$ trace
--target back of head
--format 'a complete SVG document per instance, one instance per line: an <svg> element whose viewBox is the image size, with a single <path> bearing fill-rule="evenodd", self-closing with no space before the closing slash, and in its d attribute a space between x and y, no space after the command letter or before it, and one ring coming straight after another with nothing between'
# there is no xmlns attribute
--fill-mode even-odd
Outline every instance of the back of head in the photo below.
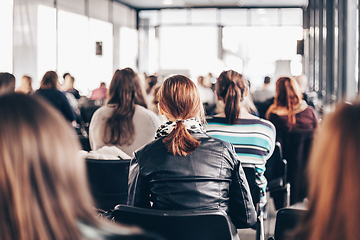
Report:
<svg viewBox="0 0 360 240"><path fill-rule="evenodd" d="M157 84L158 80L158 78L156 76L152 75L150 76L149 76L146 78L147 82L147 86L146 93L149 94L150 94L151 91L153 87Z"/></svg>
<svg viewBox="0 0 360 240"><path fill-rule="evenodd" d="M164 142L169 152L174 155L185 156L193 152L200 144L186 129L183 121L189 119L199 117L202 105L201 104L199 94L195 84L187 77L182 75L175 75L166 79L161 86L158 93L160 113L164 114L169 121L176 122L176 126L168 136L163 139Z"/></svg>
<svg viewBox="0 0 360 240"><path fill-rule="evenodd" d="M320 131L315 138L314 144L309 161L308 171L309 179L309 210L301 225L299 226L297 239L327 239L331 240L340 239L346 240L357 239L360 234L360 230L358 226L360 219L360 207L357 207L360 200L360 192L359 188L360 180L360 163L359 159L360 151L360 103L350 104L344 103L335 110L335 112L327 116L320 127Z"/></svg>
<svg viewBox="0 0 360 240"><path fill-rule="evenodd" d="M7 72L0 72L0 95L3 94L11 92L14 92L15 88L15 79L14 75L11 74Z"/></svg>
<svg viewBox="0 0 360 240"><path fill-rule="evenodd" d="M140 87L138 78L136 73L130 68L125 68L120 70L116 70L110 84L109 91L109 95L108 104L115 104L117 105L116 109L111 117L106 121L104 134L103 139L106 143L117 144L121 145L126 144L130 145L133 141L134 129L134 125L132 121L133 116L135 111L136 97L137 88ZM110 132L110 137L105 135Z"/></svg>
<svg viewBox="0 0 360 240"><path fill-rule="evenodd" d="M244 98L244 94L246 89L248 88L246 79L239 73L233 70L229 70L227 71L223 71L218 78L215 87L217 95L224 101L225 105L225 113L226 119L228 124L234 124L238 118L240 113L240 103Z"/></svg>
<svg viewBox="0 0 360 240"><path fill-rule="evenodd" d="M296 123L295 112L295 110L299 105L302 98L301 95L298 85L294 79L290 77L281 77L277 80L276 85L276 94L274 100L274 104L270 107L268 111L267 116L268 118L270 111L280 107L285 108L286 108L288 112L288 122L290 127Z"/></svg>
<svg viewBox="0 0 360 240"><path fill-rule="evenodd" d="M269 84L271 79L270 78L269 76L265 76L264 80L264 84Z"/></svg>
<svg viewBox="0 0 360 240"><path fill-rule="evenodd" d="M0 239L10 239L81 239L77 226L78 222L95 225L96 221L93 216L92 207L93 206L86 179L84 162L76 157L80 148L76 134L59 112L42 100L32 96L12 93L0 96L0 214Z"/></svg>
<svg viewBox="0 0 360 240"><path fill-rule="evenodd" d="M49 71L45 73L41 81L40 88L43 89L57 89L58 80L58 76L56 72L54 71Z"/></svg>

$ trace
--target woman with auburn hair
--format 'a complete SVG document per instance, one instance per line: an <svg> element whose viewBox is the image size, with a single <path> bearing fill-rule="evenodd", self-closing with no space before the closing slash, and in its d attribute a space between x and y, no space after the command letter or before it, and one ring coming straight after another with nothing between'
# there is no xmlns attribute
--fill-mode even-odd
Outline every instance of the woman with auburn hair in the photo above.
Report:
<svg viewBox="0 0 360 240"><path fill-rule="evenodd" d="M321 239L332 240L347 240L358 239L360 235L360 230L359 226L360 218L360 208L357 207L360 200L360 191L359 187L360 181L360 164L359 160L360 150L360 102L353 104L342 103L336 110L325 118L320 127L315 138L314 144L309 161L308 169L309 188L308 201L308 211L298 226L294 239L321 240Z"/></svg>
<svg viewBox="0 0 360 240"><path fill-rule="evenodd" d="M207 119L206 132L212 136L231 143L234 145L236 153L239 157L243 166L255 166L256 173L256 185L251 187L252 192L261 190L260 199L260 207L266 206L266 193L267 181L264 176L265 168L265 164L272 154L275 146L275 128L271 122L250 114L245 98L249 95L249 90L248 81L239 73L233 70L228 70L221 73L217 80L215 87L218 100L224 103L224 110L218 114L211 118Z"/></svg>
<svg viewBox="0 0 360 240"><path fill-rule="evenodd" d="M302 100L302 94L299 88L297 82L293 78L289 77L280 77L276 83L276 94L274 99L274 103L270 106L266 114L266 118L270 120L275 126L278 132L277 139L281 137L281 131L303 130L314 129L318 126L318 119L315 111L312 107L308 106L304 100Z"/></svg>
<svg viewBox="0 0 360 240"><path fill-rule="evenodd" d="M277 135L276 136L276 140L280 142L283 150L283 156L287 161L288 165L287 178L291 185L290 192L290 205L303 201L307 194L307 185L304 173L308 159L308 156L310 151L313 134L318 125L318 119L315 110L302 99L302 94L296 81L291 77L280 77L276 83L276 92L274 102L269 108L266 114L267 119L271 121L275 126ZM283 197L273 194L275 205L277 209L282 206Z"/></svg>
<svg viewBox="0 0 360 240"><path fill-rule="evenodd" d="M96 217L97 213L93 208L94 204L89 190L85 167L85 160L77 158L80 146L75 132L51 105L39 97L13 93L0 96L0 227L0 240L38 240L61 239L152 239L156 238L146 235L139 228L121 226Z"/></svg>
<svg viewBox="0 0 360 240"><path fill-rule="evenodd" d="M35 94L40 96L47 100L49 102L62 113L65 118L70 122L74 121L75 119L75 114L70 105L66 97L63 93L58 90L58 76L56 72L52 71L47 71L44 75L41 82L40 87L35 93Z"/></svg>
<svg viewBox="0 0 360 240"><path fill-rule="evenodd" d="M147 208L180 210L185 209L222 209L228 213L237 228L249 227L256 223L256 214L247 181L239 160L231 144L214 138L205 134L199 121L202 107L196 86L187 76L175 75L165 80L158 91L160 113L169 121L158 129L156 140L152 142L135 152L135 156L131 162L129 177L129 187L128 204L135 206Z"/></svg>
<svg viewBox="0 0 360 240"><path fill-rule="evenodd" d="M131 156L135 150L155 139L155 131L160 125L160 121L157 115L144 107L145 102L141 91L138 76L131 68L124 68L126 69L116 70L110 84L108 100L107 104L96 111L93 116L90 123L89 132L90 144L92 149L96 150L104 146L115 146L119 148L127 154Z"/></svg>
<svg viewBox="0 0 360 240"><path fill-rule="evenodd" d="M21 80L21 84L19 88L16 89L16 92L19 92L25 94L31 94L33 92L32 83L32 78L30 76L26 75L24 75Z"/></svg>

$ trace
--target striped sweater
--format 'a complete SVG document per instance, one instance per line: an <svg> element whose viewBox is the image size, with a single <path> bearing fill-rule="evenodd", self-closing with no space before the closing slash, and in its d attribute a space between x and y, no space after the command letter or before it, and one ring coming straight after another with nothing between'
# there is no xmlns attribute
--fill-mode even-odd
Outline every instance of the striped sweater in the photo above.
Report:
<svg viewBox="0 0 360 240"><path fill-rule="evenodd" d="M258 165L264 165L272 154L274 150L276 133L274 125L270 122L266 120L258 118L259 119L238 119L234 125L230 125L226 123L226 119L221 117L214 117L207 120L208 123L205 127L207 133L214 137L233 144L236 152L240 159L242 164L247 163Z"/></svg>

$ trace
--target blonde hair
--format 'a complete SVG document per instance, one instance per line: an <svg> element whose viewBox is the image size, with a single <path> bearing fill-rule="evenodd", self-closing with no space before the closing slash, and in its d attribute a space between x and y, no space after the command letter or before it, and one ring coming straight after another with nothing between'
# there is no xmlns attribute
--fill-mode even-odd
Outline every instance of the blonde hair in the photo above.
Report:
<svg viewBox="0 0 360 240"><path fill-rule="evenodd" d="M30 76L26 75L24 75L21 80L21 84L19 88L16 89L16 92L20 92L26 94L28 94L32 92L33 91L32 84L32 78Z"/></svg>
<svg viewBox="0 0 360 240"><path fill-rule="evenodd" d="M300 239L317 240L322 239L333 240L337 239L348 240L357 239L360 235L360 230L359 226L360 218L360 209L359 205L360 197L360 192L359 188L360 180L360 163L359 159L360 153L360 102L352 105L348 104L343 104L337 108L335 112L325 118L315 139L308 167L309 191L308 195L309 201L309 208L307 214L301 223L296 233L296 239Z"/></svg>
<svg viewBox="0 0 360 240"><path fill-rule="evenodd" d="M159 106L167 119L174 122L176 121L176 125L172 132L167 136L163 140L169 152L174 155L185 156L193 152L201 143L193 137L186 129L184 123L181 121L192 118L198 117L202 108L198 91L195 84L187 77L182 75L175 75L166 79L161 86L158 92Z"/></svg>
<svg viewBox="0 0 360 240"><path fill-rule="evenodd" d="M79 223L96 227L107 226L95 217L96 213L93 209L94 204L89 191L85 170L84 160L77 157L80 146L75 132L58 111L42 100L34 96L13 93L1 96L0 101L0 224L0 240L18 240L83 239L78 227ZM110 225L110 229L117 229Z"/></svg>

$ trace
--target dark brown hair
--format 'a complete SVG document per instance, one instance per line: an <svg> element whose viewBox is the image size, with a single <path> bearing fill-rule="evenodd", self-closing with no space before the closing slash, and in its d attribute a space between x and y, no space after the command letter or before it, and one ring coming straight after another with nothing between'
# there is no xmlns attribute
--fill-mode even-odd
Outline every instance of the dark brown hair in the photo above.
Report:
<svg viewBox="0 0 360 240"><path fill-rule="evenodd" d="M41 81L40 88L41 89L57 89L58 80L58 76L56 72L52 71L49 71L45 73Z"/></svg>
<svg viewBox="0 0 360 240"><path fill-rule="evenodd" d="M359 205L360 197L360 191L359 187L360 181L360 163L359 159L360 153L360 103L350 104L343 103L331 114L326 117L321 125L318 133L315 137L314 146L311 153L308 166L308 172L309 186L308 197L309 201L307 214L302 220L299 225L295 239L301 239L316 240L320 239L335 240L341 239L346 240L358 239L360 235L359 220L360 222L360 209Z"/></svg>
<svg viewBox="0 0 360 240"><path fill-rule="evenodd" d="M186 129L184 123L181 121L199 116L201 109L201 104L199 94L195 84L187 77L182 75L175 75L166 79L161 86L158 93L159 101L159 107L167 119L174 122L176 121L176 125L170 134L163 139L163 141L167 148L168 152L174 155L185 156L192 153L201 143L193 137Z"/></svg>
<svg viewBox="0 0 360 240"><path fill-rule="evenodd" d="M2 94L10 92L14 92L15 88L15 77L14 75L7 72L0 72L0 94Z"/></svg>
<svg viewBox="0 0 360 240"><path fill-rule="evenodd" d="M129 231L129 228L118 228L95 217L96 213L93 209L94 204L89 189L85 169L85 161L77 157L80 146L76 133L61 115L48 103L39 97L13 93L0 96L0 223L0 240L37 240L60 239L87 239L79 230L79 223L101 229L107 229L111 232Z"/></svg>
<svg viewBox="0 0 360 240"><path fill-rule="evenodd" d="M137 74L130 68L125 68L120 70L116 70L111 81L109 89L109 95L108 104L115 104L117 105L111 117L106 121L105 126L103 137L104 142L116 145L117 144L122 145L126 144L130 145L133 141L134 137L134 125L132 120L135 110L135 104L141 105L141 102L146 103L141 92L139 81ZM110 133L110 137L106 135Z"/></svg>
<svg viewBox="0 0 360 240"><path fill-rule="evenodd" d="M150 76L149 76L146 78L147 82L147 86L146 93L149 94L150 94L150 93L153 88L157 83L158 82L158 78L156 76L152 75Z"/></svg>
<svg viewBox="0 0 360 240"><path fill-rule="evenodd" d="M240 103L244 97L244 93L248 86L245 78L239 73L233 70L229 70L227 71L223 71L218 78L215 87L217 95L222 98L225 104L225 110L224 108L227 123L231 125L235 123L239 116L240 112Z"/></svg>
<svg viewBox="0 0 360 240"><path fill-rule="evenodd" d="M266 114L266 118L268 119L271 112L275 110L280 107L286 108L288 113L288 121L290 130L294 124L295 125L296 121L295 112L296 108L298 108L300 104L300 100L302 99L300 91L297 82L293 78L289 77L280 77L276 83L276 94L274 99L274 103L270 106Z"/></svg>

